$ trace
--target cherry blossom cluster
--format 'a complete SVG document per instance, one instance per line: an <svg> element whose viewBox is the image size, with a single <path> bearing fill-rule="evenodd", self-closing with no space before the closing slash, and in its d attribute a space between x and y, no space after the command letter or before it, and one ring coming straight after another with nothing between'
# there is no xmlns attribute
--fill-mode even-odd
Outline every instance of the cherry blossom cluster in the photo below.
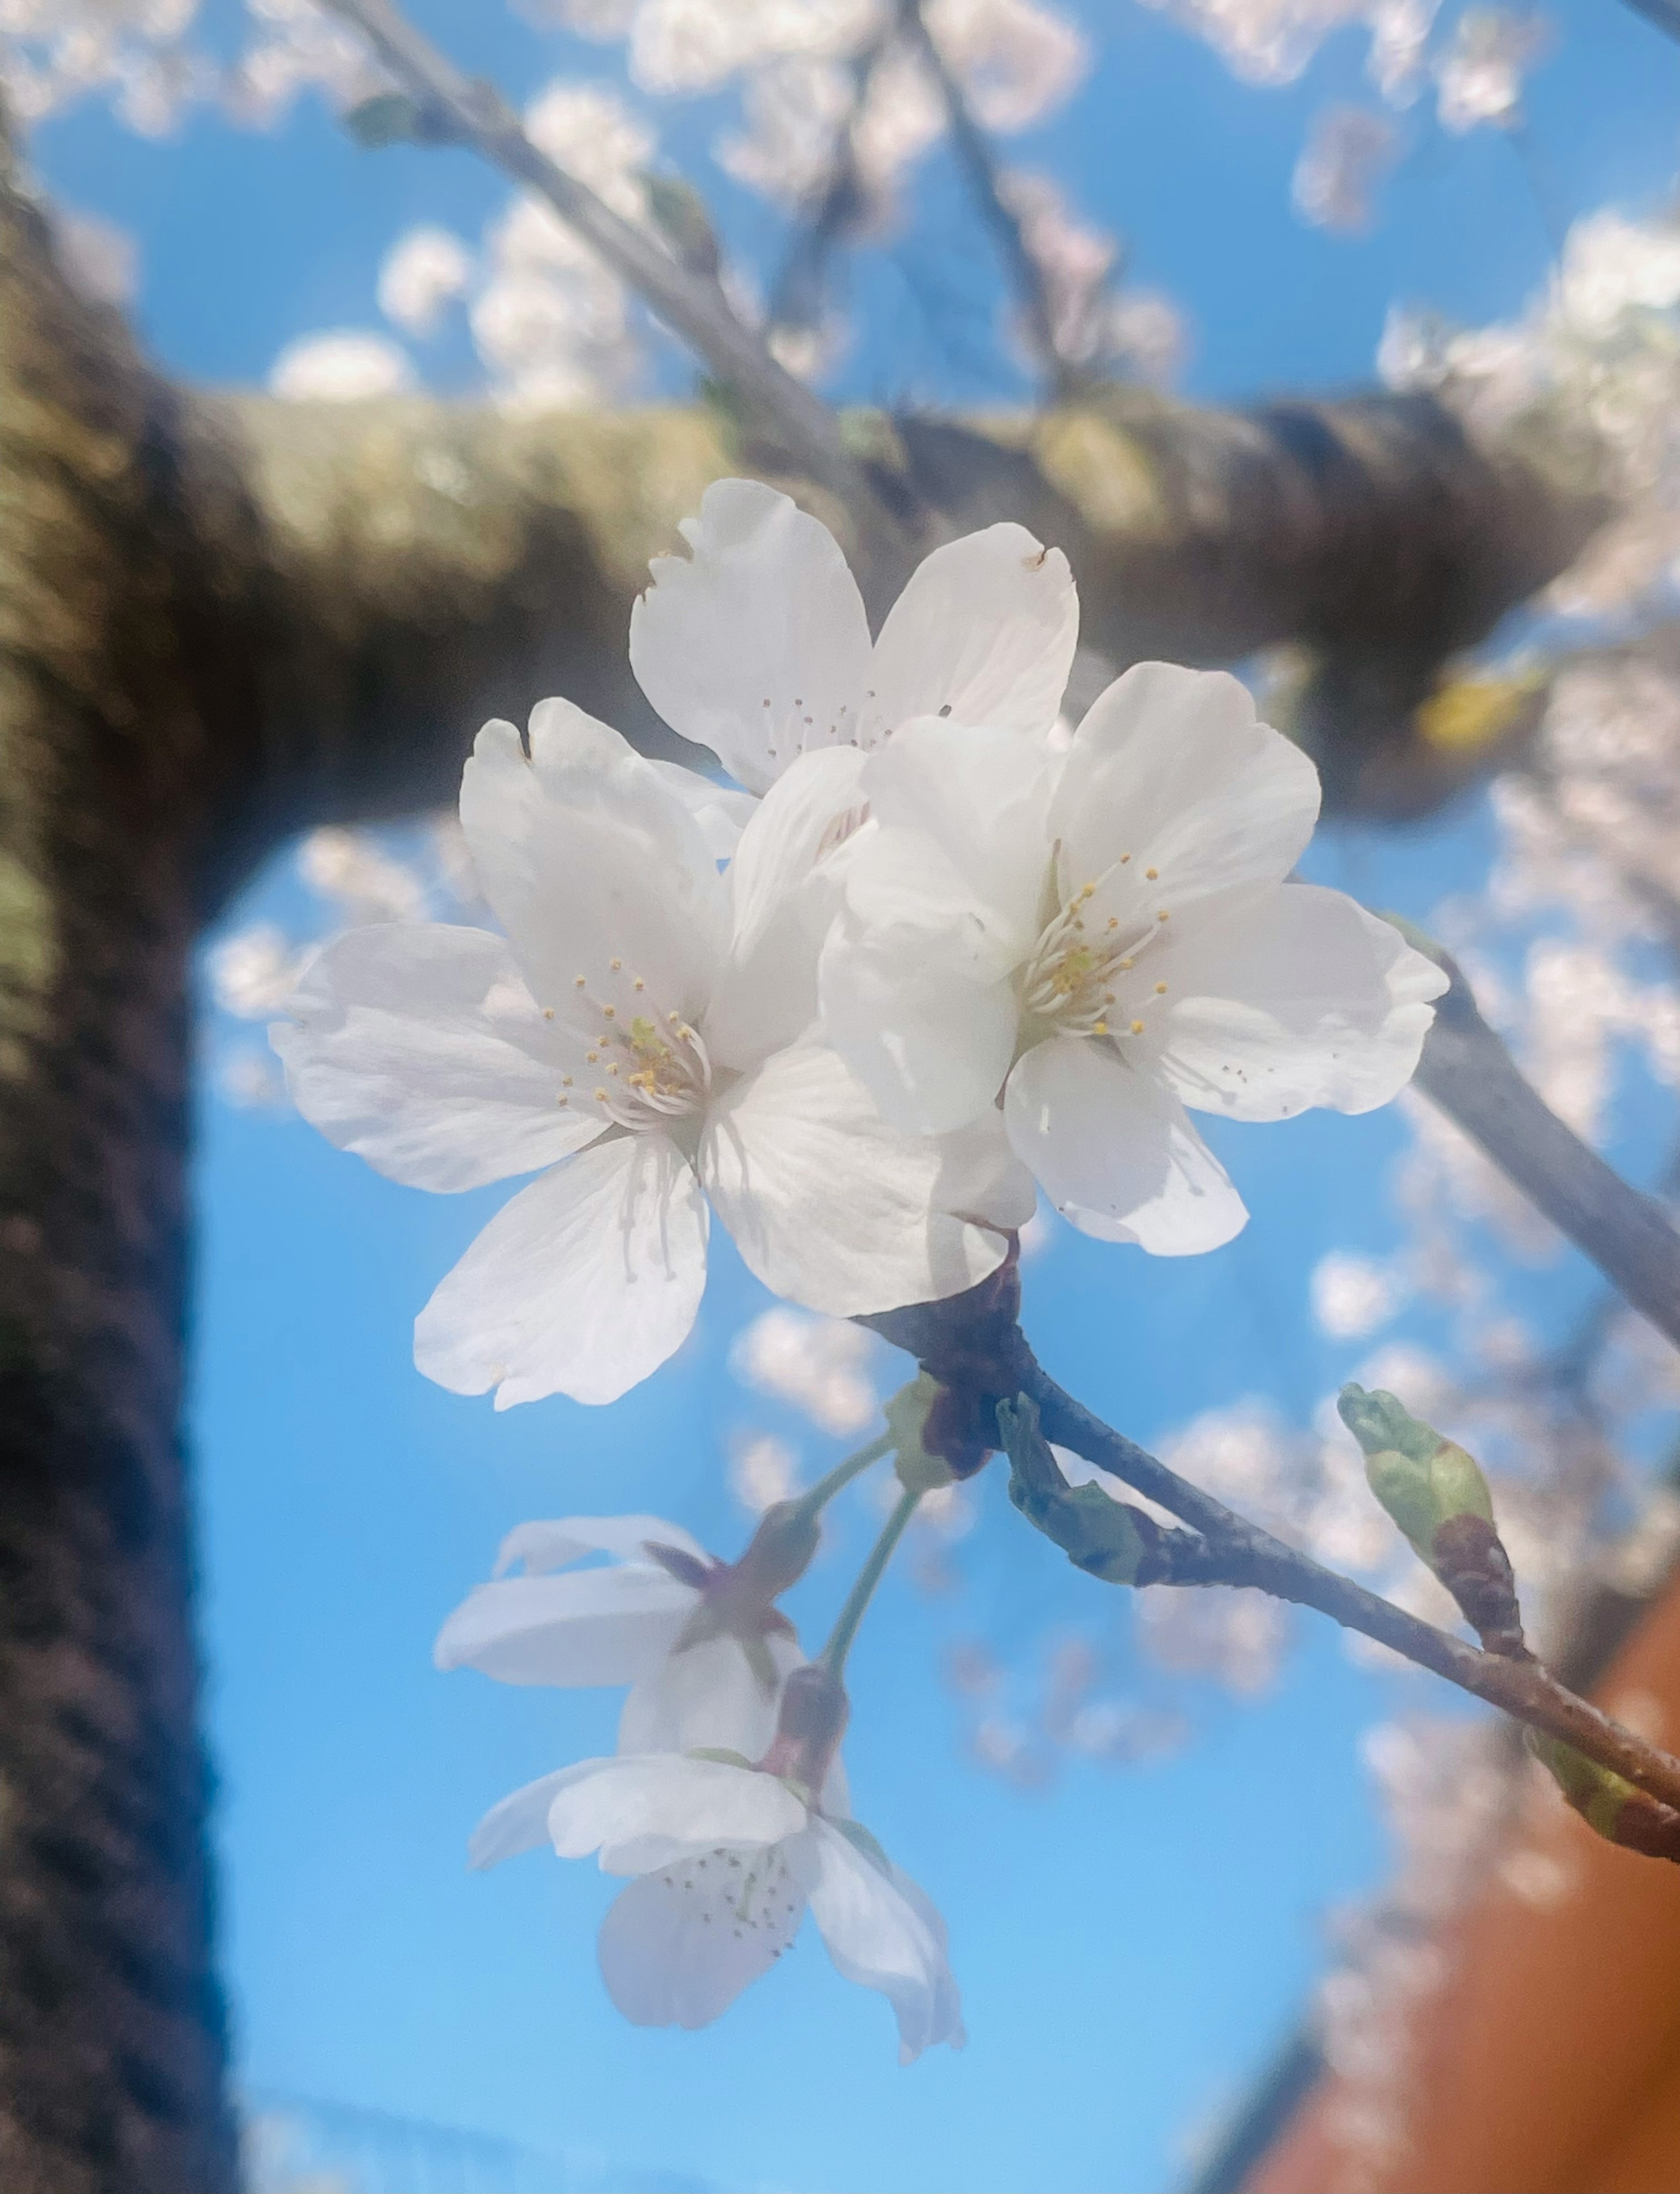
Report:
<svg viewBox="0 0 1680 2194"><path fill-rule="evenodd" d="M703 1289L711 1213L774 1294L841 1318L957 1294L995 1270L1041 1191L1082 1232L1171 1255L1217 1249L1245 1224L1242 1200L1189 1114L1278 1121L1318 1105L1355 1113L1389 1101L1411 1077L1444 977L1393 929L1338 893L1288 880L1317 818L1316 772L1228 675L1141 664L1113 684L1068 734L1057 717L1079 629L1067 560L1010 523L950 543L924 560L872 641L857 585L827 529L767 486L721 481L684 527L692 554L659 560L630 624L630 663L671 728L717 754L735 788L636 754L618 734L561 699L481 731L463 777L460 818L485 901L504 930L388 922L345 932L313 961L273 1038L300 1111L393 1179L446 1192L532 1172L420 1312L416 1361L442 1385L511 1404L555 1393L607 1403L657 1368L688 1334Z"/></svg>
<svg viewBox="0 0 1680 2194"><path fill-rule="evenodd" d="M1352 899L1290 878L1318 813L1316 773L1233 678L1156 663L1134 667L1070 727L1059 713L1078 636L1078 600L1066 558L1011 523L952 541L926 557L872 638L860 591L833 537L785 496L755 482L716 483L631 615L630 665L670 729L717 755L729 782L640 755L614 731L559 698L481 731L463 774L460 821L482 899L501 930L397 919L346 930L307 965L271 1037L297 1108L332 1140L397 1180L444 1192L532 1174L473 1243L416 1321L418 1368L455 1392L609 1403L670 1356L695 1319L714 1215L773 1293L842 1319L957 1295L997 1270L1043 1195L1087 1235L1170 1255L1217 1249L1247 1216L1191 1111L1257 1121L1385 1103L1412 1075L1443 974ZM446 1625L438 1658L515 1682L630 1684L616 1755L561 1769L492 1811L474 1843L481 1864L543 1841L631 1879L603 1926L600 1958L614 2002L640 2023L705 2024L788 1947L808 1906L840 1971L890 1996L906 2058L962 2030L938 1915L851 1817L838 1763L846 1649L897 1536L952 1473L923 1449L926 1376L886 1406L889 1431L800 1498L772 1501L739 1562L714 1561L676 1525L644 1516L522 1526L506 1543L499 1574ZM820 1660L807 1664L776 1600L809 1561L822 1505L853 1473L892 1451L903 1491ZM749 1376L785 1384L800 1330L760 1331ZM826 1399L850 1426L871 1407L854 1376ZM365 867L349 846L319 851L329 871Z"/></svg>

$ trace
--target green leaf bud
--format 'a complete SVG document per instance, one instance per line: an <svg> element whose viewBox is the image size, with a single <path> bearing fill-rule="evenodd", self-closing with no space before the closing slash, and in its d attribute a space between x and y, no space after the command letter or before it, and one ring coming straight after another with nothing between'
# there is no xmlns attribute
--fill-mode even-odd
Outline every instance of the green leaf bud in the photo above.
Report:
<svg viewBox="0 0 1680 2194"><path fill-rule="evenodd" d="M1460 1516L1474 1516L1493 1525L1492 1496L1478 1464L1460 1445L1445 1439L1426 1423L1412 1416L1394 1396L1381 1390L1370 1393L1350 1382L1338 1398L1338 1411L1364 1451L1367 1479L1375 1496L1428 1565L1436 1567L1433 1542L1441 1526Z"/></svg>
<svg viewBox="0 0 1680 2194"><path fill-rule="evenodd" d="M1012 1466L1009 1497L1027 1520L1060 1547L1075 1565L1106 1582L1131 1586L1156 1581L1169 1574L1171 1546L1177 1535L1165 1531L1142 1511L1113 1498L1095 1484L1069 1486L1040 1432L1038 1407L1023 1394L1014 1403L1000 1402L997 1412L1000 1439Z"/></svg>
<svg viewBox="0 0 1680 2194"><path fill-rule="evenodd" d="M1423 1561L1447 1588L1488 1650L1519 1658L1527 1655L1511 1567L1495 1525L1491 1494L1479 1465L1464 1450L1410 1414L1393 1395L1349 1384L1338 1398L1338 1411L1365 1452L1366 1478L1373 1493Z"/></svg>
<svg viewBox="0 0 1680 2194"><path fill-rule="evenodd" d="M1527 1748L1547 1769L1570 1806L1604 1840L1643 1854L1680 1861L1680 1813L1642 1790L1619 1773L1594 1761L1565 1742L1529 1728L1524 1733Z"/></svg>

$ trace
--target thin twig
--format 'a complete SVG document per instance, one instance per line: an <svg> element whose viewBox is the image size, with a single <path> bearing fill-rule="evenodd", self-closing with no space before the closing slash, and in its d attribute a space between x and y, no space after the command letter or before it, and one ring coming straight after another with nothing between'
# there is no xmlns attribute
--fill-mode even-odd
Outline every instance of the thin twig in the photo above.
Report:
<svg viewBox="0 0 1680 2194"><path fill-rule="evenodd" d="M1014 1259L966 1294L859 1320L914 1356L946 1391L929 1417L923 1441L964 1476L982 1465L987 1446L999 1444L997 1408L1023 1395L1036 1407L1044 1439L1071 1450L1167 1509L1207 1542L1205 1559L1171 1548L1171 1570L1184 1580L1251 1587L1286 1601L1311 1607L1605 1766L1660 1801L1680 1812L1680 1761L1615 1723L1557 1682L1538 1663L1478 1650L1341 1577L1241 1517L1085 1409L1043 1370L1020 1330L1019 1261Z"/></svg>
<svg viewBox="0 0 1680 2194"><path fill-rule="evenodd" d="M1033 1362L1022 1389L1038 1406L1044 1436L1124 1480L1200 1531L1210 1543L1211 1562L1199 1580L1256 1588L1278 1598L1315 1609L1502 1709L1522 1722L1561 1739L1670 1806L1680 1810L1680 1760L1642 1739L1559 1684L1539 1663L1480 1651L1335 1573L1241 1518L1084 1409Z"/></svg>
<svg viewBox="0 0 1680 2194"><path fill-rule="evenodd" d="M997 240L1010 278L1016 290L1034 348L1056 395L1066 397L1079 386L1084 377L1062 353L1057 341L1054 310L1043 267L1028 244L1019 218L1004 193L1003 175L987 137L973 114L963 89L946 62L923 17L921 0L900 0L899 22L906 42L921 55L937 84L946 112L953 146L986 221Z"/></svg>
<svg viewBox="0 0 1680 2194"><path fill-rule="evenodd" d="M1626 1182L1553 1113L1517 1068L1503 1041L1482 1017L1462 971L1437 947L1435 954L1452 979L1451 989L1436 1003L1435 1018L1417 1072L1416 1083L1475 1142L1547 1218L1592 1261L1628 1301L1671 1340L1680 1345L1680 1238L1659 1204Z"/></svg>
<svg viewBox="0 0 1680 2194"><path fill-rule="evenodd" d="M1671 38L1680 40L1680 6L1676 0L1626 0L1629 5L1652 25Z"/></svg>
<svg viewBox="0 0 1680 2194"><path fill-rule="evenodd" d="M737 318L718 284L682 267L655 238L615 212L590 188L549 158L526 135L515 112L492 85L465 76L387 0L326 0L326 4L363 32L391 74L418 101L434 126L477 151L515 181L536 191L749 407L781 434L817 480L841 497L868 537L872 559L901 564L907 545L899 520L880 497L867 474L846 448L837 417L822 400L778 364L757 335Z"/></svg>
<svg viewBox="0 0 1680 2194"><path fill-rule="evenodd" d="M830 257L858 215L863 202L862 179L857 149L857 130L876 70L893 39L890 29L872 42L852 64L852 108L837 136L826 182L790 247L770 292L768 319L771 329L813 329L820 324L824 278Z"/></svg>

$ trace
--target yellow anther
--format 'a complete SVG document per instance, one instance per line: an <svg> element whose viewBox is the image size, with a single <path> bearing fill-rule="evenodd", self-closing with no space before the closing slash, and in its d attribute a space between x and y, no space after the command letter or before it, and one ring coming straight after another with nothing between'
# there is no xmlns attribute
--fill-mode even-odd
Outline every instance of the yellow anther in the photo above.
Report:
<svg viewBox="0 0 1680 2194"><path fill-rule="evenodd" d="M680 1023L682 1016L677 1011L673 1010L667 1014L667 1021L674 1026Z"/></svg>
<svg viewBox="0 0 1680 2194"><path fill-rule="evenodd" d="M1158 981L1154 987L1156 995L1164 996L1167 993L1168 986L1165 981Z"/></svg>
<svg viewBox="0 0 1680 2194"><path fill-rule="evenodd" d="M562 1077L562 1086L568 1088L573 1085L573 1077L567 1074Z"/></svg>
<svg viewBox="0 0 1680 2194"><path fill-rule="evenodd" d="M1152 881L1159 879L1159 870L1152 865L1145 870L1146 878Z"/></svg>
<svg viewBox="0 0 1680 2194"><path fill-rule="evenodd" d="M599 1057L598 1050L594 1049L589 1049L586 1054L586 1059L589 1063L597 1063Z"/></svg>
<svg viewBox="0 0 1680 2194"><path fill-rule="evenodd" d="M640 992L645 990L646 986L645 980L640 977L634 979L633 987L636 991Z"/></svg>
<svg viewBox="0 0 1680 2194"><path fill-rule="evenodd" d="M585 988L587 979L584 974L579 974L574 978L574 987L580 990Z"/></svg>
<svg viewBox="0 0 1680 2194"><path fill-rule="evenodd" d="M1106 926L1110 932L1119 928L1119 916L1110 916Z"/></svg>
<svg viewBox="0 0 1680 2194"><path fill-rule="evenodd" d="M1119 962L1119 966L1123 972L1130 972L1135 965L1135 959L1131 956L1122 957Z"/></svg>
<svg viewBox="0 0 1680 2194"><path fill-rule="evenodd" d="M1107 1036L1109 1032L1109 1025L1106 1019L1098 1019L1093 1025L1093 1033L1101 1036Z"/></svg>
<svg viewBox="0 0 1680 2194"><path fill-rule="evenodd" d="M609 1091L603 1086L597 1086L594 1092L595 1099L598 1101L605 1101L607 1098Z"/></svg>
<svg viewBox="0 0 1680 2194"><path fill-rule="evenodd" d="M560 1107L567 1107L569 1104L569 1099L562 1093L557 1099L557 1103Z"/></svg>
<svg viewBox="0 0 1680 2194"><path fill-rule="evenodd" d="M543 1012L544 1019L551 1020L555 1019L555 1008L544 1008Z"/></svg>
<svg viewBox="0 0 1680 2194"><path fill-rule="evenodd" d="M618 1077L620 1071L618 1065L616 1062L609 1062L607 1068L607 1071L609 1077Z"/></svg>
<svg viewBox="0 0 1680 2194"><path fill-rule="evenodd" d="M613 1019L616 1015L616 1010L614 1007L609 1004L601 1008L603 1017L609 1020Z"/></svg>
<svg viewBox="0 0 1680 2194"><path fill-rule="evenodd" d="M1166 922L1170 917L1170 910L1162 909L1159 910L1157 917L1159 922Z"/></svg>
<svg viewBox="0 0 1680 2194"><path fill-rule="evenodd" d="M1088 899L1095 895L1096 888L1095 882L1087 882L1082 886L1079 897L1083 900Z"/></svg>
<svg viewBox="0 0 1680 2194"><path fill-rule="evenodd" d="M1122 864L1129 863L1131 858L1131 853L1125 853L1119 858Z"/></svg>
<svg viewBox="0 0 1680 2194"><path fill-rule="evenodd" d="M1144 1030L1144 1022L1141 1019L1133 1019L1131 1024L1131 1033L1135 1036L1142 1034Z"/></svg>
<svg viewBox="0 0 1680 2194"><path fill-rule="evenodd" d="M623 962L621 958L614 957L609 962L609 966L612 972L618 972L622 969Z"/></svg>

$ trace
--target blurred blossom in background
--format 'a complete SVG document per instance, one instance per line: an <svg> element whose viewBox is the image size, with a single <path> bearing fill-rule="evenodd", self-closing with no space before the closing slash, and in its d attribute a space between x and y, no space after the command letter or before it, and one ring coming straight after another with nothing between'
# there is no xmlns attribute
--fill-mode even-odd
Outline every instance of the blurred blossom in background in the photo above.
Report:
<svg viewBox="0 0 1680 2194"><path fill-rule="evenodd" d="M1309 2011L1373 2157L1407 2106L1401 2017L1438 1982L1430 1936L1516 1802L1485 1724L1378 1649L1246 1592L1100 1594L1015 1525L995 1471L928 1504L856 1653L849 1763L861 1813L948 1915L971 2042L900 2074L878 2002L836 1987L808 1941L719 2028L682 2036L618 2023L585 1955L608 1885L535 1858L469 1878L464 1837L489 1801L560 1759L610 1747L616 1701L434 1674L430 1637L517 1520L637 1509L678 1516L717 1554L862 1440L908 1365L861 1329L770 1303L722 1240L696 1333L660 1376L602 1413L553 1400L501 1420L420 1380L409 1360L411 1316L492 1200L411 1198L332 1152L291 1115L262 1032L320 941L351 922L480 919L460 832L448 816L314 834L268 869L204 951L195 1431L227 1942L254 2185L1164 2189L1184 2181L1295 2019ZM1476 675L1540 712L1524 763L1419 827L1325 829L1303 872L1418 920L1450 945L1546 1100L1633 1178L1672 1196L1680 1054L1680 658L1672 638L1680 556L1680 51L1603 0L1525 10L1397 0L929 0L927 21L984 129L1067 365L1208 401L1382 384L1439 395L1475 440L1523 417L1587 426L1610 447L1624 512L1542 600L1494 636ZM1680 1367L1444 1117L1416 1096L1367 1119L1315 1114L1260 1138L1212 1123L1255 1216L1223 1252L1171 1264L1097 1249L1041 1215L1027 1233L1026 1326L1048 1366L1100 1411L1247 1515L1435 1620L1445 1597L1376 1509L1330 1399L1343 1379L1391 1387L1488 1465L1534 1634L1562 1621L1570 1577L1655 1578L1680 1537L1666 1472L1680 1422ZM307 0L0 0L0 83L31 129L66 270L89 297L125 307L170 370L316 404L434 392L533 412L686 398L693 370L635 300L549 212L453 152L358 152L337 119L373 87L358 42ZM791 367L847 403L995 408L1031 401L1044 363L963 191L940 92L885 0L429 0L415 18L521 104L532 137L634 222L681 176L711 209L724 285ZM879 1519L867 1480L840 1499L792 1611L814 1641ZM1511 1892L1540 1910L1571 1893L1568 1871L1527 1829L1500 1861ZM441 449L427 484L470 511L472 479ZM1264 699L1289 666L1239 665Z"/></svg>

